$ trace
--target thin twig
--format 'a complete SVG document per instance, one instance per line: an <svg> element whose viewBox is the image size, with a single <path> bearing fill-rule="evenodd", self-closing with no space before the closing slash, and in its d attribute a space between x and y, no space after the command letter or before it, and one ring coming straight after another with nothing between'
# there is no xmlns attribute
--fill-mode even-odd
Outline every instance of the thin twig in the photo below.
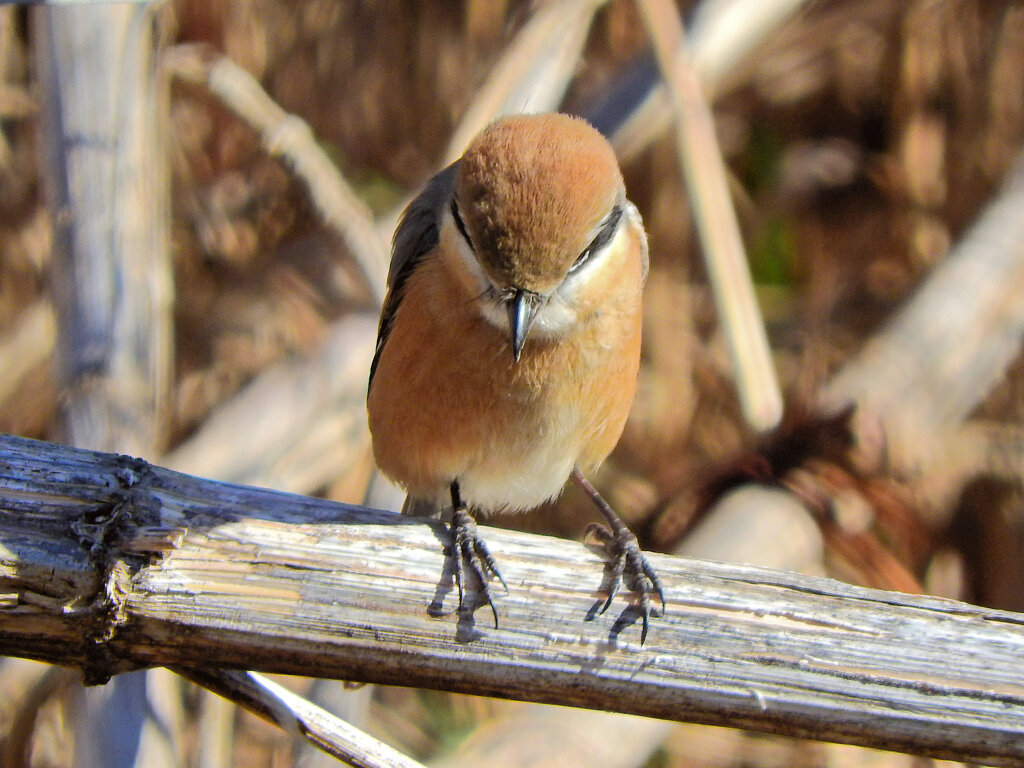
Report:
<svg viewBox="0 0 1024 768"><path fill-rule="evenodd" d="M184 44L169 50L164 59L165 66L176 78L205 86L242 120L259 133L265 151L274 156L281 157L308 187L312 201L319 211L325 223L338 233L361 272L373 296L380 302L383 298L387 267L386 244L375 229L371 210L355 193L318 143L307 123L295 115L288 114L265 92L257 80L243 68L208 47L194 44Z"/></svg>
<svg viewBox="0 0 1024 768"><path fill-rule="evenodd" d="M746 56L803 7L809 4L808 0L732 0L710 4L701 4L693 25L689 29L689 43L692 65L708 97L719 93L728 73ZM609 135L621 159L625 161L635 157L668 129L673 121L666 85L656 84L630 114L617 119L614 126L609 126Z"/></svg>
<svg viewBox="0 0 1024 768"><path fill-rule="evenodd" d="M782 415L782 398L737 221L729 193L724 165L716 138L713 119L685 45L683 30L675 4L669 0L638 0L667 87L675 120L679 155L702 245L702 249L721 324L729 346L740 403L747 421L755 430L762 431L776 426Z"/></svg>
<svg viewBox="0 0 1024 768"><path fill-rule="evenodd" d="M7 768L28 768L32 765L31 750L40 713L45 703L57 692L78 680L77 674L65 669L34 664L32 669L20 670L22 678L30 678L30 684L23 690L5 690L4 693L9 696L9 700L17 702L17 706L8 721L6 736L0 744L0 763ZM27 666L32 662L19 662ZM6 664L11 664L11 660L6 660Z"/></svg>
<svg viewBox="0 0 1024 768"><path fill-rule="evenodd" d="M422 765L264 676L254 672L184 668L175 668L177 673L241 706L287 731L304 738L323 751L357 768L422 768Z"/></svg>

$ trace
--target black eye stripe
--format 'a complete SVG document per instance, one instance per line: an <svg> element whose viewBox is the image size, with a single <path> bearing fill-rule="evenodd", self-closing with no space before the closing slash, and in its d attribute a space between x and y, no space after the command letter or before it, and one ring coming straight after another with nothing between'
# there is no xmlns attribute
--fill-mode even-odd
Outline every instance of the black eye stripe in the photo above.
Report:
<svg viewBox="0 0 1024 768"><path fill-rule="evenodd" d="M616 205L612 210L588 249L592 252L599 250L609 243L614 236L620 219L622 215L622 206Z"/></svg>
<svg viewBox="0 0 1024 768"><path fill-rule="evenodd" d="M616 205L609 214L593 240L578 257L569 271L572 272L584 264L590 257L608 244L613 238L622 215L622 209L621 205Z"/></svg>
<svg viewBox="0 0 1024 768"><path fill-rule="evenodd" d="M469 235L459 211L457 202L453 196L451 201L450 210L457 228L459 232L471 250L475 253L475 249Z"/></svg>

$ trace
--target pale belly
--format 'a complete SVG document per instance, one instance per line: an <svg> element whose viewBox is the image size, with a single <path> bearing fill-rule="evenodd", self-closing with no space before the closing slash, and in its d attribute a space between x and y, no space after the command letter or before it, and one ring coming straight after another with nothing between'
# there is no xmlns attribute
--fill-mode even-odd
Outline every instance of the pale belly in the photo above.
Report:
<svg viewBox="0 0 1024 768"><path fill-rule="evenodd" d="M524 424L516 435L475 455L458 475L462 496L471 507L486 512L527 510L536 507L559 494L576 462L579 448L576 442L575 430L567 429L566 418L558 419L552 413L547 424L532 427Z"/></svg>
<svg viewBox="0 0 1024 768"><path fill-rule="evenodd" d="M446 365L439 364L433 349L411 360L393 361L383 356L368 400L376 461L384 473L414 496L443 506L449 503L449 485L457 479L463 500L473 509L484 513L531 509L558 495L588 442L580 404L588 399L582 376L560 376L561 386L551 386L548 377L538 374L529 357L515 365L499 354L486 361L461 359L462 352L452 348ZM376 387L401 389L398 397L380 397Z"/></svg>

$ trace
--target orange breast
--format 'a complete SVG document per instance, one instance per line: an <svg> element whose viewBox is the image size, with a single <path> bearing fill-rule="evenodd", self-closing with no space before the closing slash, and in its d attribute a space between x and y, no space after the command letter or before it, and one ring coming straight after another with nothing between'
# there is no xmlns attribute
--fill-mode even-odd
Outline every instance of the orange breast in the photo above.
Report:
<svg viewBox="0 0 1024 768"><path fill-rule="evenodd" d="M408 281L377 368L367 402L375 456L380 469L413 496L442 501L452 480L458 479L467 503L482 511L530 508L559 493L574 463L591 470L608 456L621 434L634 393L639 362L641 269L626 259L603 280L598 277L581 305L579 329L556 339L529 338L518 364L513 359L506 333L487 322L461 284L449 272L450 266L434 252L423 260Z"/></svg>

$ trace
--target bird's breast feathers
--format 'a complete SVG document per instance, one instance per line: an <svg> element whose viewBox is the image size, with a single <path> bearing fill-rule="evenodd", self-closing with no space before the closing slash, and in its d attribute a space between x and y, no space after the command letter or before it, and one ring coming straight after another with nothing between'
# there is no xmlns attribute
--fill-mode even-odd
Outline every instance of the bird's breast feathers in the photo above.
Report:
<svg viewBox="0 0 1024 768"><path fill-rule="evenodd" d="M601 463L618 440L632 400L639 360L641 268L637 263L607 280L605 301L578 302L577 319L568 333L531 335L517 364L509 348L507 327L481 313L479 300L460 280L450 280L449 265L434 253L408 281L389 339L382 352L368 400L375 455L382 470L414 495L444 499L449 482L458 478L465 501L482 512L533 508L559 493L574 463L589 467Z"/></svg>

